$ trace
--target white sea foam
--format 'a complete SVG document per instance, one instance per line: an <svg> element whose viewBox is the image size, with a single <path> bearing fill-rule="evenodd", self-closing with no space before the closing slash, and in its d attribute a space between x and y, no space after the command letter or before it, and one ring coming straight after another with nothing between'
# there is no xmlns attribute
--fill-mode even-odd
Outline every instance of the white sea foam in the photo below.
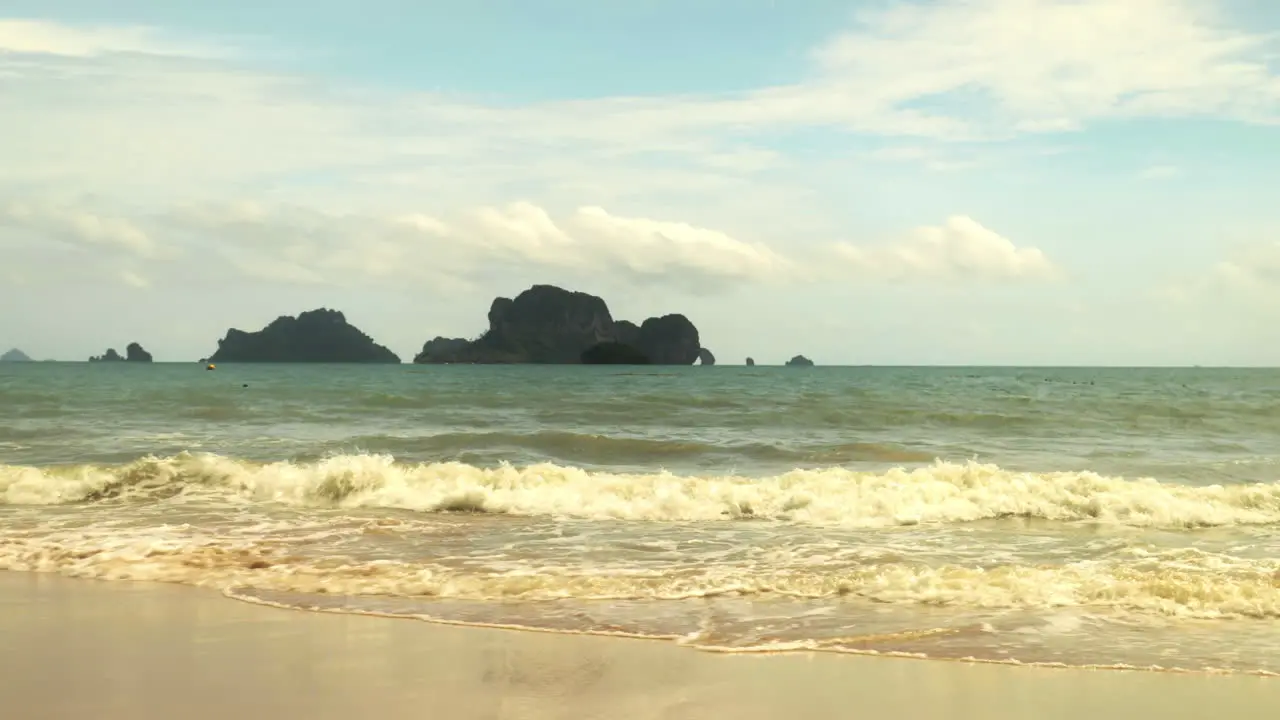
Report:
<svg viewBox="0 0 1280 720"><path fill-rule="evenodd" d="M815 599L864 599L883 603L993 609L1106 608L1157 616L1211 619L1233 617L1280 618L1280 560L1252 560L1188 549L1156 552L1131 550L1107 558L1048 565L977 566L900 561L830 567L747 563L691 565L678 569L659 567L599 567L594 563L558 564L550 557L518 571L502 572L414 559L361 559L340 555L309 556L303 553L312 538L250 539L188 526L122 527L102 525L55 531L0 532L0 569L53 572L96 579L175 582L224 589L241 586L274 591L352 595L384 595L473 600L673 600L733 596Z"/></svg>
<svg viewBox="0 0 1280 720"><path fill-rule="evenodd" d="M1280 483L1192 486L1079 472L1014 472L989 464L940 462L927 467L872 473L840 469L800 470L765 478L593 472L550 464L480 468L458 463L402 464L385 455L341 455L313 463L249 463L212 454L186 453L172 457L143 459L129 465L50 468L0 466L0 505L48 505L181 492L221 494L242 501L264 501L304 507L393 508L427 512L465 511L574 518L696 522L751 518L826 526L873 527L965 522L1004 517L1024 517L1063 521L1091 521L1146 527L1183 528L1280 523Z"/></svg>

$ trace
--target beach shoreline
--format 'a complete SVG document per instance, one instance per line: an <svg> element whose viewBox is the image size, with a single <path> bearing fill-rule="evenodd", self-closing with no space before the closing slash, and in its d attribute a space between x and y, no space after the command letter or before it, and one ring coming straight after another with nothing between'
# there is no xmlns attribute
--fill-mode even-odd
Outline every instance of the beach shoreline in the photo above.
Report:
<svg viewBox="0 0 1280 720"><path fill-rule="evenodd" d="M1153 717L1198 719L1216 711L1238 720L1280 715L1280 682L1258 677L1020 667L815 653L729 655L694 651L668 642L453 626L403 619L279 609L238 602L213 591L175 585L81 580L45 573L0 572L0 688L8 716L20 720L68 719L251 718L566 718L777 718L882 717L1024 719Z"/></svg>

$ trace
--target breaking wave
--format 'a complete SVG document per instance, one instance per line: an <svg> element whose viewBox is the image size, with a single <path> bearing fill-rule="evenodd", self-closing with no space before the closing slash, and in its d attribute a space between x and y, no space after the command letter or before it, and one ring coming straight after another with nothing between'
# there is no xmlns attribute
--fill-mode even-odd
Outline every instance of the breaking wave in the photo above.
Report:
<svg viewBox="0 0 1280 720"><path fill-rule="evenodd" d="M383 508L435 513L459 511L584 519L611 519L659 522L699 522L751 519L811 525L868 528L964 522L1015 517L1176 529L1280 523L1280 483L1196 486L1101 475L1093 472L1015 472L991 464L938 462L926 467L870 473L838 468L794 471L769 477L609 473L549 464L484 468L458 463L404 464L387 455L339 455L315 462L252 463L212 454L184 453L169 457L149 457L119 466L90 465L53 467L0 466L0 505L40 505L153 499L188 493L216 494L242 501L262 501L301 507Z"/></svg>

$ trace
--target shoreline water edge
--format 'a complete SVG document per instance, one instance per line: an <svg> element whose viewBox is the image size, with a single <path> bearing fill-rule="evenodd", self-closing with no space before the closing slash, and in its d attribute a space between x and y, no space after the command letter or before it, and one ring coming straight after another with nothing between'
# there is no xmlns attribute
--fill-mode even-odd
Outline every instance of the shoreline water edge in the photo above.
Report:
<svg viewBox="0 0 1280 720"><path fill-rule="evenodd" d="M105 583L50 575L0 572L0 634L7 639L0 652L6 708L23 719L157 720L178 715L199 720L237 716L307 717L323 720L371 715L388 718L422 717L424 711L459 720L493 718L602 720L623 717L639 720L704 720L727 717L761 720L783 717L805 720L843 716L855 708L859 718L915 717L994 720L1155 717L1192 720L1216 711L1241 720L1273 718L1280 702L1274 683L1260 678L1077 671L809 654L725 656L691 652L662 643L641 643L609 638L452 627L346 615L287 612L238 603L199 589L148 583ZM75 692L66 692L67 677L75 678Z"/></svg>

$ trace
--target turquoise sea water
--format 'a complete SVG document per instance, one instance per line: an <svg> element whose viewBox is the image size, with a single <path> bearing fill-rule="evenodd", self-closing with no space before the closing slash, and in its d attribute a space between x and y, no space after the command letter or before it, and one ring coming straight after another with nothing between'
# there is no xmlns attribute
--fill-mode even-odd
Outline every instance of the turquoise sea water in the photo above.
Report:
<svg viewBox="0 0 1280 720"><path fill-rule="evenodd" d="M695 367L667 368L432 366L225 365L40 363L0 365L0 569L47 571L94 578L159 580L219 588L232 597L293 607L391 613L449 621L662 637L698 648L731 651L823 649L1023 662L1280 672L1280 370Z"/></svg>

